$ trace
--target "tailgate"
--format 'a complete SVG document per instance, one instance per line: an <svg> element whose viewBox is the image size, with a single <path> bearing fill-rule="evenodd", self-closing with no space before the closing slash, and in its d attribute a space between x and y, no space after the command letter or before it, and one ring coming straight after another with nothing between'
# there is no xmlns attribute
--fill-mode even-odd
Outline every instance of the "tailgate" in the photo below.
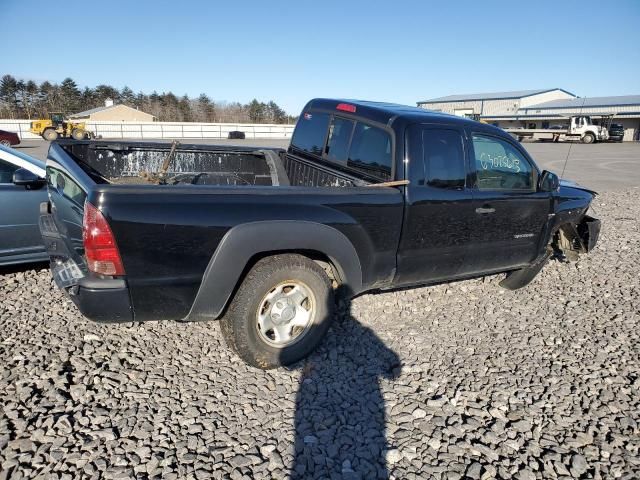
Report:
<svg viewBox="0 0 640 480"><path fill-rule="evenodd" d="M127 285L124 279L96 275L89 271L84 253L83 236L83 218L86 199L95 183L83 169L56 143L52 143L49 152L46 164L46 175L49 201L41 205L39 226L45 247L50 258L51 270L56 285L67 293L85 316L96 321L131 321L133 317Z"/></svg>
<svg viewBox="0 0 640 480"><path fill-rule="evenodd" d="M84 206L88 193L95 183L59 145L52 143L49 152L46 164L46 175L49 203L41 207L40 230L48 253L50 257L52 270L56 283L62 288L77 284L80 279L88 275L87 267L83 255L82 229Z"/></svg>

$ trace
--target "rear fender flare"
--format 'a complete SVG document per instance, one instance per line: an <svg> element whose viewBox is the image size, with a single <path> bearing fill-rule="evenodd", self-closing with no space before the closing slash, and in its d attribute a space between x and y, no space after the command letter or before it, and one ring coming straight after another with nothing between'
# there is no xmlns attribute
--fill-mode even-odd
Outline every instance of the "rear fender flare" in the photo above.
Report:
<svg viewBox="0 0 640 480"><path fill-rule="evenodd" d="M250 259L259 254L286 251L317 251L327 256L336 269L342 284L350 294L356 294L362 291L362 271L360 261L354 246L343 233L332 227L319 223L304 221L285 221L266 221L245 223L232 228L224 236L210 260L191 309L184 321L195 321L219 318L230 300Z"/></svg>

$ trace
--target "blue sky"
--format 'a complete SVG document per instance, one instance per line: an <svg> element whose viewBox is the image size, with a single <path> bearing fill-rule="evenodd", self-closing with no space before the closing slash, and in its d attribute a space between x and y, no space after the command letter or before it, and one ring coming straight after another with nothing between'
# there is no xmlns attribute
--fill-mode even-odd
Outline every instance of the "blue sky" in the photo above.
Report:
<svg viewBox="0 0 640 480"><path fill-rule="evenodd" d="M70 75L81 87L104 83L149 93L153 90L196 96L203 92L215 100L247 102L255 97L263 101L274 100L290 113L297 113L309 98L323 96L391 101L406 104L448 94L559 87L581 96L640 94L640 0L592 1L451 1L447 2L409 1L279 1L129 0L90 1L66 8L52 7L49 1L0 0L1 43L0 75L9 73L21 78L59 81Z"/></svg>

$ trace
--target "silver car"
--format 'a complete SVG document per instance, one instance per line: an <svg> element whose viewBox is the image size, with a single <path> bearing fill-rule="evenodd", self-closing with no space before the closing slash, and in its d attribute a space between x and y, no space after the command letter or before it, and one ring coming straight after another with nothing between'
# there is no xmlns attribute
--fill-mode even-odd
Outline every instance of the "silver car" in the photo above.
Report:
<svg viewBox="0 0 640 480"><path fill-rule="evenodd" d="M38 225L40 203L48 201L45 177L45 163L39 160L14 149L0 145L0 266L16 264L48 261L48 256L44 248Z"/></svg>

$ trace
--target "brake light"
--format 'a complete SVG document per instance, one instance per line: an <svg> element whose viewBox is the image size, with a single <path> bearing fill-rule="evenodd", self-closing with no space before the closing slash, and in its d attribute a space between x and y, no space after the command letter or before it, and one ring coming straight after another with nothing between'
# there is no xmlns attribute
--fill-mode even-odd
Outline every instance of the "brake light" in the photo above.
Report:
<svg viewBox="0 0 640 480"><path fill-rule="evenodd" d="M100 211L90 203L85 203L83 222L83 242L89 270L95 273L106 275L124 275L125 273L115 239L111 230L106 220Z"/></svg>
<svg viewBox="0 0 640 480"><path fill-rule="evenodd" d="M356 111L356 106L349 104L343 103L341 103L337 105L336 109L342 111L353 113L357 112Z"/></svg>

